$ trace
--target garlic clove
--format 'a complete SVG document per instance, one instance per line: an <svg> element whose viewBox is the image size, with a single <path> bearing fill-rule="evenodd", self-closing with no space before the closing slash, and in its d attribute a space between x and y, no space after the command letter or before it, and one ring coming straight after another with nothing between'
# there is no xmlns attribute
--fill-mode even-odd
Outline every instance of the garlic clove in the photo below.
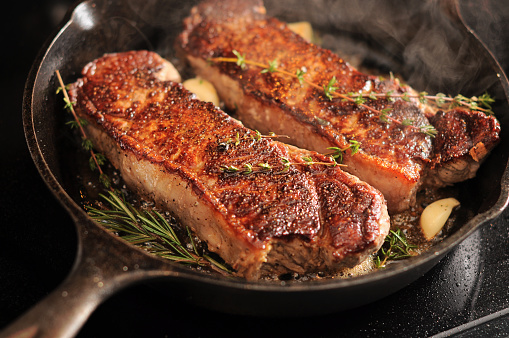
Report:
<svg viewBox="0 0 509 338"><path fill-rule="evenodd" d="M424 235L427 240L431 240L438 234L445 224L451 213L454 208L460 205L459 201L454 198L447 198L445 199L437 200L429 205L425 208L421 215L420 221L421 229Z"/></svg>
<svg viewBox="0 0 509 338"><path fill-rule="evenodd" d="M156 78L160 80L160 81L164 81L181 82L181 75L172 63L164 59L163 60L163 65L162 69L158 72L155 73Z"/></svg>
<svg viewBox="0 0 509 338"><path fill-rule="evenodd" d="M214 86L208 81L201 78L197 77L195 78L191 78L186 80L182 83L185 88L196 95L200 100L207 102L212 102L215 106L219 106L220 102L217 92Z"/></svg>
<svg viewBox="0 0 509 338"><path fill-rule="evenodd" d="M311 42L313 38L313 31L312 27L310 23L305 21L300 22L290 23L287 25L290 30L304 38L306 41Z"/></svg>

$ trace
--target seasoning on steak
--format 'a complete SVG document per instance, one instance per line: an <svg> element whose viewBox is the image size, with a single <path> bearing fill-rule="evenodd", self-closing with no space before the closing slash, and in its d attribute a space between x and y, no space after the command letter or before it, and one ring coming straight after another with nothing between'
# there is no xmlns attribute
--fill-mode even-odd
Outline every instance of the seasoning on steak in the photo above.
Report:
<svg viewBox="0 0 509 338"><path fill-rule="evenodd" d="M155 53L143 51L107 55L92 62L83 69L81 78L71 85L69 92L77 113L89 122L86 131L96 147L119 169L123 178L131 188L169 210L206 242L210 250L217 253L237 271L238 275L251 279L270 274L318 271L332 272L342 268L354 266L379 249L389 229L389 219L384 198L380 192L334 165L328 156L290 146L259 135L211 104L199 101L179 83L163 80L170 65Z"/></svg>
<svg viewBox="0 0 509 338"><path fill-rule="evenodd" d="M360 151L351 156L347 151L344 157L345 169L380 190L387 200L389 210L395 212L404 210L415 203L416 193L424 185L441 187L473 177L481 162L499 140L499 124L496 119L477 112L458 108L450 112L436 112L436 108L423 105L416 98L409 101L394 96L406 93L415 94L411 88L393 79L383 79L361 73L330 51L309 43L287 28L286 24L267 16L261 0L206 0L192 9L190 16L184 20L184 29L177 41L177 47L198 75L212 82L229 109L236 109L239 118L249 128L291 136L289 142L299 147L325 153L329 147L348 148L350 139L360 143ZM388 117L401 121L413 121L414 128L434 124L439 133L435 140L412 127L401 124L385 122L373 111L339 98L331 100L324 95L324 90L301 84L295 78L276 72L261 73L260 67L251 66L241 67L234 63L207 61L219 57L236 58L235 52L249 60L267 64L274 62L280 68L295 73L299 70L305 70L305 78L323 89L335 75L338 93L392 93L392 99L382 98L367 100L366 104L379 111L389 108Z"/></svg>

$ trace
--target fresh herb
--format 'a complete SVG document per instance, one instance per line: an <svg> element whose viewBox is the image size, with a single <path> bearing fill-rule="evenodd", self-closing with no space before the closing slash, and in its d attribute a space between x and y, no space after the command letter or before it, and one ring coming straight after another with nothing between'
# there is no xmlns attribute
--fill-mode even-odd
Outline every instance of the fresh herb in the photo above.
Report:
<svg viewBox="0 0 509 338"><path fill-rule="evenodd" d="M272 169L271 165L270 165L267 163L259 163L258 166L260 168L264 171L266 171Z"/></svg>
<svg viewBox="0 0 509 338"><path fill-rule="evenodd" d="M90 217L105 228L116 233L123 239L132 244L143 248L147 251L163 258L182 263L208 267L223 274L232 273L227 267L213 258L204 251L200 252L197 248L188 227L186 228L188 236L188 246L193 249L187 249L187 244L179 240L170 224L161 214L154 210L139 210L135 208L123 198L118 196L122 195L112 187L110 178L101 168L106 162L105 155L94 152L92 140L88 139L84 127L87 122L78 117L70 100L58 69L56 73L60 86L56 93L63 92L64 96L65 107L73 116L74 120L67 123L72 129L78 129L81 135L83 148L90 153L89 166L92 171L99 170L99 180L108 191L108 195L99 194L110 207L101 209L89 206L85 207ZM234 142L240 142L239 134Z"/></svg>
<svg viewBox="0 0 509 338"><path fill-rule="evenodd" d="M375 267L380 268L385 267L387 262L393 260L397 260L407 258L415 255L416 254L413 250L417 247L415 245L409 244L404 233L403 233L401 229L396 230L390 230L389 234L386 237L384 243L378 252L375 258Z"/></svg>
<svg viewBox="0 0 509 338"><path fill-rule="evenodd" d="M334 97L333 94L339 88L334 86L335 85L337 81L335 76L333 76L329 81L327 85L325 86L324 87L324 93L327 98L332 101Z"/></svg>
<svg viewBox="0 0 509 338"><path fill-rule="evenodd" d="M255 173L272 171L276 171L278 173L283 173L288 171L291 166L303 165L307 166L312 165L323 165L331 167L342 165L334 160L331 155L332 162L326 162L316 161L310 156L305 156L301 158L304 162L292 162L286 158L280 158L281 163L276 165L272 165L268 163L260 163L256 164L246 163L239 167L232 165L224 165L219 168L221 172L229 174L236 174L247 175ZM351 149L350 147L346 149Z"/></svg>
<svg viewBox="0 0 509 338"><path fill-rule="evenodd" d="M261 73L279 73L297 79L301 85L305 84L322 91L329 100L336 98L355 104L379 115L382 122L389 123L393 122L402 125L407 126L431 137L435 136L437 132L434 127L430 125L422 126L414 126L412 121L408 120L402 121L392 118L389 114L392 108L387 108L379 110L366 104L368 100L386 99L387 101L392 102L397 98L407 102L414 98L424 104L432 100L438 108L446 106L450 109L459 106L466 107L472 110L483 112L488 115L493 115L492 106L495 100L486 93L478 97L474 96L470 98L460 95L453 97L440 93L434 95L430 95L426 92L411 94L407 92L400 94L396 94L391 90L386 93L365 92L349 93L338 93L337 80L334 75L325 85L321 86L308 80L304 76L307 72L302 68L293 72L277 67L275 61L272 61L267 64L246 59L246 55L241 55L237 50L232 51L236 58L222 57L217 57L207 60L212 63L223 62L234 62L243 69L250 65L261 68ZM394 74L390 73L391 79L394 79Z"/></svg>
<svg viewBox="0 0 509 338"><path fill-rule="evenodd" d="M235 174L237 173L245 175L248 175L254 172L266 171L270 171L274 167L267 163L260 163L256 165L250 164L251 163L246 163L242 165L242 169L232 165L228 166L224 166L220 167L220 170L225 173Z"/></svg>
<svg viewBox="0 0 509 338"><path fill-rule="evenodd" d="M391 122L389 115L388 116L389 112L393 109L389 108L385 108L380 111L380 117L379 117L382 122L389 123Z"/></svg>
<svg viewBox="0 0 509 338"><path fill-rule="evenodd" d="M275 60L269 62L269 67L262 70L261 73L265 73L269 72L270 73L274 73L277 69L277 61Z"/></svg>
<svg viewBox="0 0 509 338"><path fill-rule="evenodd" d="M304 84L304 75L306 74L306 70L303 68L299 69L298 68L295 75L298 80L302 86L303 82Z"/></svg>
<svg viewBox="0 0 509 338"><path fill-rule="evenodd" d="M438 132L434 127L427 125L423 126L421 126L420 129L421 132L432 137L434 137L436 136Z"/></svg>
<svg viewBox="0 0 509 338"><path fill-rule="evenodd" d="M197 247L189 228L186 228L188 246L178 238L173 228L165 217L155 210L148 210L138 209L119 196L119 192L109 190L108 195L100 194L100 195L108 205L105 209L101 209L89 206L86 207L88 213L91 218L109 231L113 232L126 241L143 249L150 253L172 261L190 265L207 266L214 270L223 274L227 274L231 273L230 269L226 266L208 255L205 251L201 252Z"/></svg>
<svg viewBox="0 0 509 338"><path fill-rule="evenodd" d="M56 75L59 82L60 86L57 90L57 94L63 92L64 97L65 107L73 116L73 121L67 123L73 128L78 129L81 135L82 141L82 148L89 152L90 156L89 163L92 170L99 170L99 178L102 185L106 188L111 188L111 179L103 171L101 167L105 162L105 158L103 155L96 153L93 149L93 145L91 141L87 136L85 131L83 127L88 123L84 119L80 119L77 115L74 109L74 103L72 103L68 95L67 88L64 84L61 76L59 71L56 69Z"/></svg>
<svg viewBox="0 0 509 338"><path fill-rule="evenodd" d="M240 169L234 166L230 165L231 166L221 166L221 171L228 173L237 173L241 171ZM250 173L252 172L252 167L250 164L251 170L248 172L246 173Z"/></svg>
<svg viewBox="0 0 509 338"><path fill-rule="evenodd" d="M245 55L246 54L242 55L235 50L234 49L233 54L238 58L235 61L238 66L242 68L240 69L245 69L246 65Z"/></svg>
<svg viewBox="0 0 509 338"><path fill-rule="evenodd" d="M343 156L346 151L350 149L350 155L353 155L359 151L360 147L360 145L358 141L354 140L349 140L350 145L344 148L334 147L330 147L326 149L333 150L333 152L328 156L330 156L334 159L336 163L341 164L342 164L343 160Z"/></svg>
<svg viewBox="0 0 509 338"><path fill-rule="evenodd" d="M289 167L293 165L319 165L334 166L341 165L342 157L342 153L349 149L350 149L352 155L358 151L360 146L357 141L351 140L349 146L343 149L335 148L328 148L335 151L327 155L331 156L332 162L327 162L315 161L312 157L306 156L302 157L303 162L292 162L285 158L281 158L281 164L272 165L268 163L259 163L255 164L251 163L245 163L240 166L234 165L223 165L219 167L220 171L227 174L238 174L247 175L259 172L266 172L272 170L282 173L288 171ZM241 136L239 132L235 132L235 136L219 143L219 148L223 151L228 149L231 147L240 145L242 141L254 141L256 142L266 138L279 138L284 137L289 138L285 135L277 135L271 132L267 135L263 135L257 130L253 133L247 133Z"/></svg>
<svg viewBox="0 0 509 338"><path fill-rule="evenodd" d="M233 138L229 138L225 141L219 143L222 148L226 149L231 145L237 146L240 145L241 141L245 140L252 141L258 141L262 139L269 138L289 138L289 136L283 135L275 135L277 134L271 132L267 135L263 135L257 130L255 130L254 133L247 133L241 136L239 132L236 132L235 137Z"/></svg>

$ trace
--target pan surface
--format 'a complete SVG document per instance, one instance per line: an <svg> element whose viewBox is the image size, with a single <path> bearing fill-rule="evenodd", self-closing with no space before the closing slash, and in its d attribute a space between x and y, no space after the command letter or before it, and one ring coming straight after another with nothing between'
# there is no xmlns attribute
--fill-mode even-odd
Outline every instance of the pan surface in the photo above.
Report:
<svg viewBox="0 0 509 338"><path fill-rule="evenodd" d="M487 91L498 100L494 109L502 125L502 141L483 165L476 178L457 186L465 213L448 237L421 256L401 261L375 273L350 279L312 281L303 283L286 282L282 283L253 282L204 274L151 257L124 243L93 223L79 206L79 185L75 177L80 174L69 157L70 149L61 98L54 94L58 85L54 73L58 68L66 83L74 81L85 64L105 53L139 49L150 49L173 61L173 40L181 28L181 22L195 2L169 1L118 1L96 0L78 4L63 27L36 61L27 83L24 105L24 125L30 151L45 182L74 218L81 237L81 260L95 254L84 234L99 242L94 249L102 250L112 275L126 266L137 266L137 273L130 276L125 283L118 283L110 287L107 295L131 282L157 278L160 291L171 279L173 291L181 289L199 305L234 313L273 315L306 315L332 312L362 305L381 298L403 287L423 275L451 249L466 238L477 228L500 214L507 204L508 190L506 166L508 154L503 151L508 141L504 131L508 129L507 80L497 63L472 34L461 24L456 2L422 2L420 6L377 2L377 20L371 17L367 8L375 6L375 1L316 1L303 6L301 1L266 1L268 13L286 21L309 20L323 35L324 47L359 55L364 65L400 74L416 89L431 92L461 93L467 96L482 94ZM109 258L109 251L113 251L116 261Z"/></svg>

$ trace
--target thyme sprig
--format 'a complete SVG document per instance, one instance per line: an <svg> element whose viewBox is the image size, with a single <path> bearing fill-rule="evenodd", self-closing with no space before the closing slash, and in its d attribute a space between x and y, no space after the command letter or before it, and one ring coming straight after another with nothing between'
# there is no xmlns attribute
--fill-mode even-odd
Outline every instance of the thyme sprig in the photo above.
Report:
<svg viewBox="0 0 509 338"><path fill-rule="evenodd" d="M292 162L288 159L283 157L280 158L281 163L277 165L272 165L268 163L259 163L255 164L251 163L245 163L239 166L233 165L223 165L219 167L221 172L231 174L238 174L247 175L258 172L266 172L272 170L276 170L280 173L287 172L291 166L307 165L323 165L332 167L339 166L343 166L343 157L345 152L350 151L350 155L353 155L359 151L360 147L360 143L355 140L349 140L349 145L344 148L334 147L326 148L333 151L323 155L330 157L331 162L316 161L310 156L305 156L301 158L304 162ZM255 135L249 134L242 136L237 132L235 137L226 139L226 141L219 143L220 147L226 149L231 146L239 146L241 142L243 140L259 141L263 138L282 137L288 137L284 135L278 135L271 133L267 136L262 135L259 131L255 131Z"/></svg>
<svg viewBox="0 0 509 338"><path fill-rule="evenodd" d="M292 162L288 159L283 157L280 158L281 163L277 165L272 165L268 163L259 163L257 164L245 163L240 166L228 165L224 165L220 167L220 170L225 173L232 174L237 174L248 175L254 173L261 172L276 171L279 173L283 173L288 171L291 166L296 166L301 165L305 166L316 165L323 165L331 167L342 166L344 165L334 161L329 162L315 161L311 156L302 157L303 162Z"/></svg>
<svg viewBox="0 0 509 338"><path fill-rule="evenodd" d="M343 154L348 150L350 150L350 155L354 155L355 154L359 151L360 147L360 143L358 141L354 140L349 140L350 145L344 148L334 147L330 147L326 149L333 150L333 152L327 155L331 156L334 159L336 163L342 164L343 160Z"/></svg>
<svg viewBox="0 0 509 338"><path fill-rule="evenodd" d="M486 93L480 96L468 98L462 95L457 95L453 97L440 93L434 95L430 95L426 92L422 92L415 94L410 94L406 92L401 94L395 94L391 91L385 93L365 92L355 93L351 92L347 93L338 92L337 80L334 75L325 86L321 86L304 78L307 70L303 67L293 72L278 67L277 60L273 60L266 63L246 59L245 54L241 54L237 51L233 49L233 54L237 57L218 57L210 58L208 62L230 62L235 63L243 69L250 65L261 68L261 73L279 73L297 79L301 85L306 84L323 92L326 97L330 100L338 98L346 102L350 102L358 106L366 109L378 115L383 122L388 123L395 123L412 128L433 138L437 133L436 129L431 125L419 126L414 126L412 121L407 120L401 121L388 115L392 108L378 109L374 108L366 104L367 100L375 100L383 98L393 102L396 97L408 102L412 99L417 99L423 104L429 101L433 101L439 108L448 103L450 108L461 106L474 110L481 111L489 115L493 114L491 105L495 101Z"/></svg>
<svg viewBox="0 0 509 338"><path fill-rule="evenodd" d="M105 228L115 233L121 238L132 244L142 248L150 253L172 261L190 265L207 266L214 270L223 274L227 274L231 273L228 267L214 259L206 253L198 250L190 230L186 227L187 235L189 244L189 248L181 241L166 218L158 212L154 210L148 210L138 209L119 196L117 192L109 190L108 195L98 194L107 202L108 207L104 209L88 206L86 208L90 217Z"/></svg>
<svg viewBox="0 0 509 338"><path fill-rule="evenodd" d="M392 91L388 91L387 93L377 93L373 92L365 93L358 93L350 92L345 94L356 99L358 103L364 103L367 99L374 100L384 98L390 101L394 101L395 98L399 98L408 103L411 99L415 99L424 104L431 102L439 108L451 109L457 107L465 107L471 110L480 111L488 115L494 115L492 109L492 105L495 101L487 92L479 96L473 96L469 98L459 94L455 96L449 96L442 93L438 93L435 95L430 95L425 91L414 94L410 94L407 92L400 94L396 94Z"/></svg>
<svg viewBox="0 0 509 338"><path fill-rule="evenodd" d="M94 151L92 141L88 138L84 128L88 122L85 120L78 117L74 109L74 105L71 101L68 95L67 88L64 83L60 74L59 69L55 71L60 86L57 90L57 94L63 92L65 105L64 108L72 114L74 120L67 122L67 124L72 128L78 129L81 135L82 143L81 142L82 148L90 153L89 164L91 171L98 170L99 174L99 179L105 188L111 188L111 180L107 174L102 170L101 166L105 164L106 160L105 156Z"/></svg>
<svg viewBox="0 0 509 338"><path fill-rule="evenodd" d="M245 140L258 141L262 139L273 138L289 138L289 136L285 135L278 135L272 132L267 135L262 135L258 130L254 130L254 134L251 133L240 136L240 132L236 132L236 133L235 137L231 138L229 138L225 141L220 143L220 146L226 148L231 145L233 145L238 146L242 140Z"/></svg>
<svg viewBox="0 0 509 338"><path fill-rule="evenodd" d="M397 260L407 258L417 254L413 251L417 246L408 243L405 235L400 228L396 230L390 230L389 234L386 237L384 243L378 252L375 258L375 267L380 268L385 267L386 263L391 260Z"/></svg>
<svg viewBox="0 0 509 338"><path fill-rule="evenodd" d="M237 174L248 175L254 173L273 171L277 171L279 173L287 172L291 166L308 165L322 165L334 167L337 166L342 166L343 155L348 149L353 156L360 148L360 143L354 140L350 140L349 145L344 148L334 147L326 148L333 151L323 155L330 157L331 162L315 161L312 157L308 156L302 157L303 162L292 162L286 158L282 157L280 159L281 163L274 165L267 163L251 163L247 162L240 165L223 165L219 167L219 170L224 173L231 174ZM242 135L238 132L235 133L233 137L230 137L218 143L219 149L226 150L231 148L229 147L239 146L244 141L253 142L257 142L262 139L271 138L289 138L289 136L276 134L272 132L268 133L268 135L263 135L257 130Z"/></svg>

